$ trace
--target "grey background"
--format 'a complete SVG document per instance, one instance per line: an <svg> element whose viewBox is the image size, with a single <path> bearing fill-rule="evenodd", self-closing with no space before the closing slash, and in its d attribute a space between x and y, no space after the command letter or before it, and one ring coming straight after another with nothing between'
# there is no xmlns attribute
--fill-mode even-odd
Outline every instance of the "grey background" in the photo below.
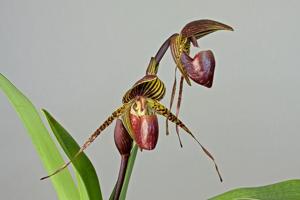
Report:
<svg viewBox="0 0 300 200"><path fill-rule="evenodd" d="M293 178L299 178L300 174L299 144L300 84L299 49L300 51L299 3L295 1L179 1L99 1L41 0L0 0L0 71L28 96L38 108L47 108L73 135L79 143L83 142L116 107L120 105L123 93L138 79L143 75L150 58L169 35L180 30L188 21L204 18L218 20L234 27L236 32L217 32L200 40L201 49L213 49L217 62L214 85L212 89L201 88L195 84L191 87L185 87L181 118L210 150L215 156L225 180L223 184L219 182L212 164L188 135L181 131L184 145L183 150L179 147L174 127L170 136L165 136L164 120L160 118L160 136L158 146L154 151L139 153L132 177L127 199L205 199L239 186L255 186ZM56 199L56 195L49 181L38 181L45 174L38 157L20 121L3 94L0 93L0 127L1 132L0 149L0 187L1 199ZM101 179L103 195L107 199L116 179L119 166L119 157L114 145L111 125L87 151ZM168 51L159 68L159 75L165 82L169 91L162 103L168 104L173 77L174 64Z"/></svg>

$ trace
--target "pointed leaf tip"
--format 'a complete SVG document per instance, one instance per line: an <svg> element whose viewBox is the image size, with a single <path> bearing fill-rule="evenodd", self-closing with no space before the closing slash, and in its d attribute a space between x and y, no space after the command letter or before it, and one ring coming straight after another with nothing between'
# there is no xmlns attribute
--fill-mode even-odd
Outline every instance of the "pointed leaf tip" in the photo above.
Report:
<svg viewBox="0 0 300 200"><path fill-rule="evenodd" d="M91 162L83 151L79 157L73 160L72 164L75 170L76 178L78 182L78 189L82 200L102 199L102 196L101 192L100 185L96 171ZM72 159L77 152L79 151L80 147L77 143L62 125L46 110L42 109L43 113L44 113L49 124L56 138L69 159ZM43 177L46 178L48 177Z"/></svg>

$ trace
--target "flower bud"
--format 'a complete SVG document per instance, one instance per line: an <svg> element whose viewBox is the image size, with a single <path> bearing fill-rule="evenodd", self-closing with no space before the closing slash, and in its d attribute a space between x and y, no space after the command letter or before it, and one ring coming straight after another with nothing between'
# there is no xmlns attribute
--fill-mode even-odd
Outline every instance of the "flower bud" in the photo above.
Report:
<svg viewBox="0 0 300 200"><path fill-rule="evenodd" d="M123 124L122 120L118 119L116 121L116 125L114 131L114 138L115 144L117 148L121 155L129 155L131 151L133 141Z"/></svg>
<svg viewBox="0 0 300 200"><path fill-rule="evenodd" d="M195 55L193 59L187 54L183 53L181 57L181 61L183 64L187 72L189 77L194 81L199 84L209 88L212 86L213 82L214 73L215 65L215 61L213 53L210 49L206 51L201 51Z"/></svg>

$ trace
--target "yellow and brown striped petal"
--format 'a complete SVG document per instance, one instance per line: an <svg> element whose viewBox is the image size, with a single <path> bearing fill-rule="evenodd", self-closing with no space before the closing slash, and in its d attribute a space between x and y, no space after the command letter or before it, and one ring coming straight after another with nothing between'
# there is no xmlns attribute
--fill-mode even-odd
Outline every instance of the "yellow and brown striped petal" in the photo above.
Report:
<svg viewBox="0 0 300 200"><path fill-rule="evenodd" d="M155 75L146 75L136 83L134 85L131 89L127 91L123 97L123 103L127 103L133 99L138 96L143 96L149 98L154 99L159 101L160 100L164 97L165 93L165 86L163 82Z"/></svg>
<svg viewBox="0 0 300 200"><path fill-rule="evenodd" d="M170 121L174 123L180 127L188 133L199 145L205 154L211 159L214 164L215 168L221 182L223 181L223 180L216 162L214 158L210 152L206 149L194 135L180 119L178 118L169 110L163 105L157 101L151 99L147 99L147 102L148 106L152 108L156 113L161 115L165 117Z"/></svg>
<svg viewBox="0 0 300 200"><path fill-rule="evenodd" d="M197 39L198 39L206 35L219 30L228 30L233 31L233 28L225 24L216 21L205 19L201 19L203 20L199 20L193 21L184 26L184 27L181 32L182 36L188 38L194 37Z"/></svg>
<svg viewBox="0 0 300 200"><path fill-rule="evenodd" d="M180 71L182 75L185 79L189 86L191 83L185 68L180 59L182 54L185 52L185 53L189 54L190 48L190 43L188 39L189 38L183 37L181 36L183 35L177 34L171 38L170 47L172 56L176 65Z"/></svg>

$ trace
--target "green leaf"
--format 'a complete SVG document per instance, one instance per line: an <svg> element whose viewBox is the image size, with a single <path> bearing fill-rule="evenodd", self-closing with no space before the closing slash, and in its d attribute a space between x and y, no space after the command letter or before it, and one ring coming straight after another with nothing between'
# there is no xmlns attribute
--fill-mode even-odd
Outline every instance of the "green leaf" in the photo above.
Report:
<svg viewBox="0 0 300 200"><path fill-rule="evenodd" d="M135 144L131 151L130 157L129 158L127 167L125 176L124 181L121 192L119 199L120 200L125 200L127 192L130 179L134 165L137 153L138 148L139 147ZM113 200L114 195L115 191L115 189L114 189L111 194L109 200Z"/></svg>
<svg viewBox="0 0 300 200"><path fill-rule="evenodd" d="M299 200L300 198L300 180L287 180L289 181L285 181L278 183L270 185L258 187L246 188L235 189L233 190L212 198L209 200Z"/></svg>
<svg viewBox="0 0 300 200"><path fill-rule="evenodd" d="M81 200L101 200L102 198L99 181L97 176L96 171L88 157L82 152L72 163L76 173L76 177L78 181L78 189L80 194ZM79 151L80 147L72 137L50 114L50 113L43 109L43 111L48 121L53 132L59 143L70 160L71 160L78 151Z"/></svg>
<svg viewBox="0 0 300 200"><path fill-rule="evenodd" d="M8 98L10 102L16 111L19 117L23 123L26 129L42 162L44 167L48 173L52 172L63 164L64 162L55 144L50 136L39 115L37 111L34 106L27 97L22 94L13 84L0 73L0 88ZM63 172L51 178L52 183L57 193L58 198L61 200L79 200L79 196L78 191L69 171L65 169ZM18 150L22 151L21 149Z"/></svg>

